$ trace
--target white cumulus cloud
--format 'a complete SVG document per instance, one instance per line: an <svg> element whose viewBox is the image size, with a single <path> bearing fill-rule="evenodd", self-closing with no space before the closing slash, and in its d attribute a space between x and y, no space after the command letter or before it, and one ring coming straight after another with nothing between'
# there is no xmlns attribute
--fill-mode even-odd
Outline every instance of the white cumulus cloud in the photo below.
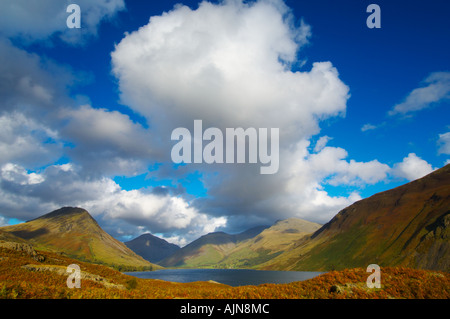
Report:
<svg viewBox="0 0 450 319"><path fill-rule="evenodd" d="M162 137L170 140L169 132L175 128L191 126L194 119L202 119L205 125L219 127L281 127L284 139L296 137L318 132L316 117L326 117L344 113L348 94L348 87L339 80L337 70L328 62L315 63L309 72L292 72L288 66L297 60L297 54L310 32L306 25L294 26L291 20L285 18L290 12L281 1L261 1L245 4L240 1L227 1L219 4L202 2L196 11L184 6L178 6L163 15L152 17L147 25L128 35L118 44L112 54L113 70L119 81L123 101L148 118L154 128L164 133Z"/></svg>
<svg viewBox="0 0 450 319"><path fill-rule="evenodd" d="M261 1L247 3L242 1L225 1L215 4L203 1L196 10L180 5L162 15L151 17L148 24L125 36L112 53L113 72L118 78L122 101L148 119L152 130L159 139L167 142L162 151L169 156L171 147L170 132L177 127L192 128L194 119L202 119L204 127L217 127L223 129L227 127L274 127L280 129L280 169L276 175L262 176L250 165L194 165L183 167L184 172L202 171L202 180L208 192L208 197L196 199L193 204L199 210L215 217L226 216L229 227L269 222L286 217L296 216L325 222L342 208L361 198L356 191L347 196L330 196L323 188L323 184L360 186L385 180L390 167L376 160L361 162L350 159L344 149L325 146L331 138L324 136L319 139L311 155L308 150L310 138L319 133L321 119L345 115L349 89L340 79L338 71L330 61L314 62L309 70L301 70L291 67L302 60L302 49L311 35L311 28L303 22L296 23L290 10L282 1ZM166 177L179 173L168 170Z"/></svg>
<svg viewBox="0 0 450 319"><path fill-rule="evenodd" d="M402 162L395 164L392 170L393 175L399 177L407 179L411 181L422 177L432 172L434 169L431 164L417 156L415 153L411 153L406 157L404 158Z"/></svg>

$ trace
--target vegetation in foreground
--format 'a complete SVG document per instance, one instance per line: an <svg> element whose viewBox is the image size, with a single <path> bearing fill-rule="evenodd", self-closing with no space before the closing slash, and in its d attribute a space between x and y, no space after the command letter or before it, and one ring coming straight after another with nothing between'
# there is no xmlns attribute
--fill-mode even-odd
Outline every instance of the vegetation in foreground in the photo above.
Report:
<svg viewBox="0 0 450 319"><path fill-rule="evenodd" d="M381 280L382 286L379 290L366 288L366 280L369 274L362 268L347 269L342 271L333 271L305 281L286 284L265 284L257 286L232 287L214 282L175 283L158 280L135 278L108 267L74 260L60 255L47 252L38 252L39 258L28 252L0 248L0 298L49 299L77 298L94 299L130 298L161 299L181 298L196 299L262 299L334 298L338 299L355 298L411 298L450 299L450 274L445 272L420 270L396 267L381 268ZM82 272L81 288L68 289L66 267L71 264L78 264Z"/></svg>

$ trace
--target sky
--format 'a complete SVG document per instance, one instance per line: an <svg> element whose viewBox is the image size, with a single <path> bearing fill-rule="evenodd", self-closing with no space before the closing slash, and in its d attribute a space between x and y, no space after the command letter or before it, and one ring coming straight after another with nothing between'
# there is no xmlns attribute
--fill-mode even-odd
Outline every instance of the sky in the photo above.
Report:
<svg viewBox="0 0 450 319"><path fill-rule="evenodd" d="M209 232L220 231L236 233L258 225L271 225L277 220L296 217L324 224L344 208L359 200L414 180L450 163L450 3L445 0L414 1L292 0L221 1L53 0L5 0L0 3L0 225L16 224L39 216L64 206L75 206L87 209L103 228L117 239L126 241L148 232L182 246ZM279 160L275 174L261 174L262 161L238 163L177 163L170 154L178 142L171 134L176 128L183 128L192 134L192 143L214 144L202 135L194 135L194 120L202 120L203 131L212 127L225 138L227 128L255 128L261 142L261 129L277 128L279 132L277 153L274 135L267 146ZM79 5L79 16L73 11L66 9L71 4ZM366 10L371 3L378 4L379 11ZM214 134L215 153L219 150L218 137ZM80 28L68 27L79 18ZM370 28L371 22L379 22L380 27ZM250 138L247 144L236 144L250 149Z"/></svg>

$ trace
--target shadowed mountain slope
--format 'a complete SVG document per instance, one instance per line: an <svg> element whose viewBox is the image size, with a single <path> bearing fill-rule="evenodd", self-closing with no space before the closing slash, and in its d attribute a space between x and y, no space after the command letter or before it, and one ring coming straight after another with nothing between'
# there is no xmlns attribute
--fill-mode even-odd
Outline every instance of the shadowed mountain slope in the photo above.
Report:
<svg viewBox="0 0 450 319"><path fill-rule="evenodd" d="M137 254L141 256L145 259L151 262L156 263L178 251L180 247L174 244L169 243L165 240L153 235L149 233L146 233L132 240L124 243L125 245Z"/></svg>

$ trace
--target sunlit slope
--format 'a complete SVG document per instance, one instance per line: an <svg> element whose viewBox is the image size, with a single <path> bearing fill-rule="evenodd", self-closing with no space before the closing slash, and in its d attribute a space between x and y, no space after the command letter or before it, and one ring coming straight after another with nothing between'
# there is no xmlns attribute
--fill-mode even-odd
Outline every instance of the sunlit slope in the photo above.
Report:
<svg viewBox="0 0 450 319"><path fill-rule="evenodd" d="M315 223L296 218L291 218L279 221L269 228L266 229L256 236L241 243L228 252L227 256L220 263L221 267L226 268L260 268L261 264L279 255L293 247L297 241L307 235L309 235L320 228L320 224Z"/></svg>
<svg viewBox="0 0 450 319"><path fill-rule="evenodd" d="M122 267L150 267L153 265L129 249L121 242L115 239L104 231L86 210L79 208L65 207L52 212L30 221L17 225L2 227L0 230L25 240L31 244L37 249L64 253L68 256L82 260L96 263L100 263Z"/></svg>
<svg viewBox="0 0 450 319"><path fill-rule="evenodd" d="M320 228L321 225L311 222L296 218L292 218L279 221L269 228L265 227L255 228L237 235L231 235L221 232L212 233L204 236L176 252L176 253L162 262L162 266L168 266L196 268L200 267L217 268L259 268L259 265L277 256L287 250L294 245L296 241Z"/></svg>
<svg viewBox="0 0 450 319"><path fill-rule="evenodd" d="M316 270L327 270L354 267L365 267L371 263L375 263L381 266L405 266L418 268L450 271L449 231L450 217L450 164L422 178L391 190L376 194L366 199L357 202L341 211L330 221L312 235L297 242L295 246L288 251L267 262L263 265L264 269Z"/></svg>

